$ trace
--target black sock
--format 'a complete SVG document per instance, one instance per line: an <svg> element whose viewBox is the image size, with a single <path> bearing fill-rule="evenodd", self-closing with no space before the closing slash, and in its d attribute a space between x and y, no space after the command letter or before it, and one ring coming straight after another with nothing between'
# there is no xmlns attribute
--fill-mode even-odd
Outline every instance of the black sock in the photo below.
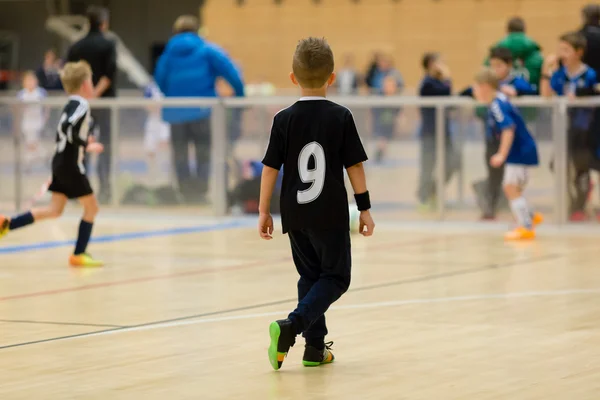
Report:
<svg viewBox="0 0 600 400"><path fill-rule="evenodd" d="M91 236L93 225L93 223L88 222L81 220L79 228L79 232L76 244L74 255L78 255L82 254L86 252L87 246Z"/></svg>
<svg viewBox="0 0 600 400"><path fill-rule="evenodd" d="M9 230L13 230L21 228L34 223L34 218L31 212L27 212L27 213L22 214L11 219L9 225Z"/></svg>

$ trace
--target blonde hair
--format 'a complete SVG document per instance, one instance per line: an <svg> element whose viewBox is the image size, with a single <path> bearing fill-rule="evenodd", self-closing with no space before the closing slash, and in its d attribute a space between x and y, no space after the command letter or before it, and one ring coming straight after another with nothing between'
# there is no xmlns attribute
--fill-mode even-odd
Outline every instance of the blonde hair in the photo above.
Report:
<svg viewBox="0 0 600 400"><path fill-rule="evenodd" d="M27 70L23 72L22 77L22 82L23 82L29 77L35 78L36 82L37 81L37 77L36 73L32 70Z"/></svg>
<svg viewBox="0 0 600 400"><path fill-rule="evenodd" d="M198 33L199 29L199 22L198 18L192 15L183 15L178 17L175 22L173 26L173 30L177 35L177 33L190 32Z"/></svg>
<svg viewBox="0 0 600 400"><path fill-rule="evenodd" d="M75 93L78 91L86 80L92 77L92 71L90 65L84 61L80 61L76 62L70 62L65 64L60 74L61 81L66 92L70 94Z"/></svg>
<svg viewBox="0 0 600 400"><path fill-rule="evenodd" d="M492 69L488 68L485 68L476 75L475 79L476 83L481 84L486 84L490 86L494 89L498 89L500 83L499 79Z"/></svg>

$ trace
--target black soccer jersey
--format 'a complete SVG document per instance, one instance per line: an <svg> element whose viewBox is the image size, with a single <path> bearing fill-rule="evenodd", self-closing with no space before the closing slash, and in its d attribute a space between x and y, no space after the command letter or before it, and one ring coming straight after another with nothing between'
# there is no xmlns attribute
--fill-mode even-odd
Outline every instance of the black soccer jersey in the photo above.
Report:
<svg viewBox="0 0 600 400"><path fill-rule="evenodd" d="M349 213L348 200L344 179L344 169L368 160L358 134L352 114L347 108L320 97L306 97L275 115L268 148L262 164L278 170L283 166L283 180L281 192L281 209L283 232L302 229L349 229Z"/></svg>
<svg viewBox="0 0 600 400"><path fill-rule="evenodd" d="M85 175L84 157L87 144L90 124L90 112L89 103L83 98L79 96L70 96L67 104L63 110L57 130L56 139L56 149L52 164L53 174L58 175L69 176L73 174Z"/></svg>

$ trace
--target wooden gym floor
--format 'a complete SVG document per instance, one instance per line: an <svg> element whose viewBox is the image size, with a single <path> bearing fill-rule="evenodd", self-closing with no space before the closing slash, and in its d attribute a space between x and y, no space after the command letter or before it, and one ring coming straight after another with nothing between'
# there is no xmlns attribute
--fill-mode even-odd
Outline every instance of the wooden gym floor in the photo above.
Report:
<svg viewBox="0 0 600 400"><path fill-rule="evenodd" d="M374 238L353 238L354 272L351 289L328 313L331 340L335 341L336 364L313 369L301 367L302 343L300 339L279 372L272 371L266 356L269 321L285 316L295 305L296 276L286 238L279 235L271 242L261 242L255 233L253 219L221 220L155 213L126 216L106 212L98 222L91 251L109 263L104 269L81 271L65 267L71 247L65 241L72 237L78 223L75 209L61 221L42 224L7 236L0 245L0 399L411 399L578 399L599 399L600 382L598 238L599 230L543 228L536 242L509 245L502 242L502 225L431 224L399 225L381 221Z"/></svg>

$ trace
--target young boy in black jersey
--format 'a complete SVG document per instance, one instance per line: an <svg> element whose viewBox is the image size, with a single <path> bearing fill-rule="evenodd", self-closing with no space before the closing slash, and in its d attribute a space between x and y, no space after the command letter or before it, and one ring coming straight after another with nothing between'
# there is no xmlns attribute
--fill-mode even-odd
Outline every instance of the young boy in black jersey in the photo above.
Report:
<svg viewBox="0 0 600 400"><path fill-rule="evenodd" d="M272 239L273 220L270 214L270 202L280 168L284 167L281 195L281 210L283 233L288 233L291 244L293 259L300 277L298 284L298 307L285 319L270 324L271 342L268 353L270 362L275 371L280 368L297 335L302 333L306 341L303 364L309 367L332 362L334 357L324 339L327 333L324 312L349 288L351 268L348 198L344 183L345 168L355 193L355 197L360 216L360 232L365 236L372 236L375 225L369 211L370 201L362 162L368 160L349 109L325 99L328 87L335 81L333 52L325 39L307 38L299 42L293 58L293 71L290 75L292 82L301 88L302 97L294 104L278 113L274 118L269 144L263 163L259 212L259 235L266 240Z"/></svg>
<svg viewBox="0 0 600 400"><path fill-rule="evenodd" d="M52 163L52 182L48 189L52 194L51 202L48 206L41 208L36 208L10 219L0 215L0 237L5 235L9 231L15 230L45 219L57 218L62 215L65 205L69 199L78 199L84 209L74 253L69 260L70 265L76 267L94 267L103 266L102 262L91 257L86 251L91 235L94 220L98 210L98 204L89 182L85 174L84 157L84 151L99 153L103 151L103 146L93 141L93 137L89 136L90 114L90 108L87 99L92 98L94 94L91 68L86 62L81 61L74 63L67 63L61 73L61 79L64 89L69 95L68 103L64 108L57 130L56 141L56 150Z"/></svg>

